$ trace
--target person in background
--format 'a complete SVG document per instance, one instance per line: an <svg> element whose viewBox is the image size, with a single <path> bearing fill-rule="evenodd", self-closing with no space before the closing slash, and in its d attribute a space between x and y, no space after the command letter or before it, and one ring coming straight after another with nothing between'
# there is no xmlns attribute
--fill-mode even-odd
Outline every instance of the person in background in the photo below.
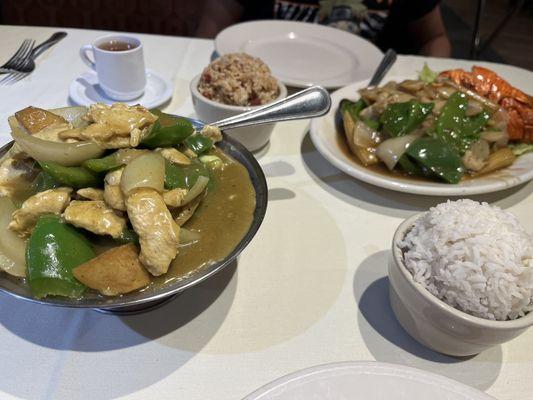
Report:
<svg viewBox="0 0 533 400"><path fill-rule="evenodd" d="M441 16L439 0L286 0L207 0L203 15L199 23L196 34L202 37L214 37L222 29L236 22L263 19L281 19L323 24L348 31L361 36L373 42L383 50L392 48L401 53L407 53L438 57L450 57L451 47Z"/></svg>

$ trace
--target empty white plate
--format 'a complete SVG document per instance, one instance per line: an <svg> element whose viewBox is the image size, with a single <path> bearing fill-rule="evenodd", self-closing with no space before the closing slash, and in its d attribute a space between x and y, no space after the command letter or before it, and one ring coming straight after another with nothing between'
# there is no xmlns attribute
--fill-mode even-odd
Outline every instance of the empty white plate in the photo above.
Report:
<svg viewBox="0 0 533 400"><path fill-rule="evenodd" d="M374 362L344 362L317 366L288 375L273 382L246 397L244 400L353 400L358 399L373 400L494 400L493 398L477 390L442 376L413 368L397 365Z"/></svg>
<svg viewBox="0 0 533 400"><path fill-rule="evenodd" d="M264 20L248 22L232 25L218 34L215 40L216 51L221 55L236 52L244 52L262 59L270 68L275 76L287 85L295 87L306 87L312 85L320 85L329 89L343 86L355 81L370 78L382 57L381 51L370 42L356 35L337 29L317 24L289 21Z"/></svg>
<svg viewBox="0 0 533 400"><path fill-rule="evenodd" d="M93 71L86 71L72 82L69 89L69 94L70 98L75 104L86 106L96 103L112 104L118 101L107 97L98 84L97 74ZM120 101L129 105L140 104L147 108L152 108L160 106L171 98L173 90L171 82L147 68L146 75L146 86L144 94L138 98L128 101Z"/></svg>

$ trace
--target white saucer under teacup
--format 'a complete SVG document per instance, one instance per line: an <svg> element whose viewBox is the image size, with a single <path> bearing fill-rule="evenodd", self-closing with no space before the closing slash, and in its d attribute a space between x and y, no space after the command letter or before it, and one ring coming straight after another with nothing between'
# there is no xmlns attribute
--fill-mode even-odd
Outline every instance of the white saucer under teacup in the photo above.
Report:
<svg viewBox="0 0 533 400"><path fill-rule="evenodd" d="M69 94L71 102L77 105L82 105L87 106L94 103L100 103L111 104L117 102L107 96L98 83L96 72L92 71L86 71L75 79L71 84L69 88ZM149 69L146 69L146 86L144 92L140 97L127 101L122 101L129 105L140 104L148 108L152 108L160 106L169 100L172 96L173 91L171 82L160 75Z"/></svg>

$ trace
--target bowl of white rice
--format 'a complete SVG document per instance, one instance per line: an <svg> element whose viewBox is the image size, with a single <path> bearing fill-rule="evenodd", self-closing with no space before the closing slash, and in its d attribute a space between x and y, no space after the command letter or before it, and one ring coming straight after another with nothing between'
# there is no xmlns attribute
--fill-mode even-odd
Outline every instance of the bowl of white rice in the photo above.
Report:
<svg viewBox="0 0 533 400"><path fill-rule="evenodd" d="M410 335L427 346L441 353L457 356L468 356L513 339L533 324L533 238L521 225L515 216L499 208L470 200L458 200L440 204L425 213L409 218L401 224L394 235L391 259L389 263L390 297L391 306L399 322Z"/></svg>

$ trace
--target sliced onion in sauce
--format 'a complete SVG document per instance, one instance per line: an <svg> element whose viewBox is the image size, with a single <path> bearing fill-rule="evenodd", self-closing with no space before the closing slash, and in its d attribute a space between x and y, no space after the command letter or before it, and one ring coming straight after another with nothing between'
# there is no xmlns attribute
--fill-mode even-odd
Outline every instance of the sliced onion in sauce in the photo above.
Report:
<svg viewBox="0 0 533 400"><path fill-rule="evenodd" d="M26 276L26 264L25 260L26 248L26 241L21 238L12 231L7 228L12 218L12 214L16 209L10 199L6 197L2 197L0 200L0 228L3 232L0 236L0 270L3 270L9 274L20 277Z"/></svg>
<svg viewBox="0 0 533 400"><path fill-rule="evenodd" d="M125 195L129 195L134 189L141 188L151 188L162 194L164 188L165 168L164 158L159 154L151 151L150 153L144 154L132 160L124 169L122 174L120 186L122 191Z"/></svg>
<svg viewBox="0 0 533 400"><path fill-rule="evenodd" d="M49 161L57 163L64 166L78 166L84 161L93 158L99 158L105 151L94 143L89 141L85 142L67 143L49 141L41 139L31 135L24 131L18 122L15 117L9 117L9 123L12 130L11 134L16 143L29 155L34 159L38 161Z"/></svg>
<svg viewBox="0 0 533 400"><path fill-rule="evenodd" d="M384 141L377 147L376 154L381 161L386 164L389 170L393 170L395 166L398 161L408 148L416 139L420 138L421 134L419 133L413 133L406 135L388 139Z"/></svg>
<svg viewBox="0 0 533 400"><path fill-rule="evenodd" d="M207 185L210 179L205 176L199 176L196 181L194 185L192 187L187 193L183 199L182 204L183 205L184 205L190 202L202 193Z"/></svg>

